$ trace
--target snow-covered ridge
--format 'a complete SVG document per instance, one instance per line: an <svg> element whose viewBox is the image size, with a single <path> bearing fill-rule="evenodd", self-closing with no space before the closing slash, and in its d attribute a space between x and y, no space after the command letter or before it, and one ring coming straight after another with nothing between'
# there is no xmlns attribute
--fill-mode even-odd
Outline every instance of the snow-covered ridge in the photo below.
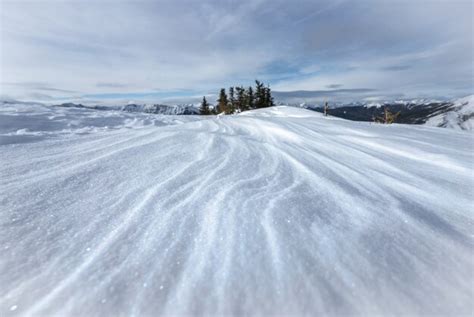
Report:
<svg viewBox="0 0 474 317"><path fill-rule="evenodd" d="M386 105L390 105L413 106L427 105L439 103L455 102L445 99L430 99L426 98L422 99L418 98L412 99L403 99L385 100L381 100L377 101L371 100L372 101L363 100L348 102L332 102L329 99L328 102L329 106L334 108L343 107L381 107ZM290 104L294 106L305 108L321 107L324 106L324 102L315 104L311 103Z"/></svg>
<svg viewBox="0 0 474 317"><path fill-rule="evenodd" d="M462 130L472 130L473 125L472 122L474 116L473 105L473 95L463 98L451 101L440 101L424 99L422 100L406 100L362 103L364 102L357 102L340 105L331 105L329 113L334 116L350 120L361 121L373 121L373 117L383 116L383 111L382 107L387 107L388 110L394 113L399 113L396 123L409 124L426 124L430 126L434 126ZM305 104L299 104L298 107L310 109L323 113L323 107Z"/></svg>
<svg viewBox="0 0 474 317"><path fill-rule="evenodd" d="M106 106L98 105L87 105L72 103L62 103L64 104L53 105L57 107L74 108L88 109L103 110L114 110L118 111L151 113L155 114L172 115L186 115L199 114L199 106L192 104L175 105L153 104L138 104L132 103L124 105L110 105Z"/></svg>
<svg viewBox="0 0 474 317"><path fill-rule="evenodd" d="M469 96L456 100L452 105L449 110L441 113L436 113L427 120L426 125L430 126L443 127L455 129L466 130L473 130L474 126L474 94Z"/></svg>
<svg viewBox="0 0 474 317"><path fill-rule="evenodd" d="M15 132L24 128L27 121L33 131L44 129L45 112L52 111L56 118L45 122L63 124L84 113L78 120L87 127L100 118L116 128L95 130L85 134L60 134L32 142L21 133L7 145L0 145L0 251L0 316L53 316L260 315L336 316L347 315L470 315L473 310L473 261L472 214L474 175L471 135L452 130L410 125L380 125L328 117L305 109L278 107L245 112L234 116L182 116L181 124L151 124L130 128L120 127L132 114L121 111L103 111L65 108L49 109L11 107L0 114Z"/></svg>

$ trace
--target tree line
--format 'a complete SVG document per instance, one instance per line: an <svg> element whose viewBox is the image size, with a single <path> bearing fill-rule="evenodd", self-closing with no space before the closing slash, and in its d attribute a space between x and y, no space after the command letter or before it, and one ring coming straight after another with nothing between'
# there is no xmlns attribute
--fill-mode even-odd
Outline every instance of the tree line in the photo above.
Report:
<svg viewBox="0 0 474 317"><path fill-rule="evenodd" d="M242 87L230 87L227 94L225 87L220 90L219 97L216 105L211 107L211 106L204 96L200 108L200 114L203 115L220 114L218 113L231 114L249 110L274 106L274 100L271 94L271 90L269 86L257 80L255 82L255 88L250 87L246 88Z"/></svg>

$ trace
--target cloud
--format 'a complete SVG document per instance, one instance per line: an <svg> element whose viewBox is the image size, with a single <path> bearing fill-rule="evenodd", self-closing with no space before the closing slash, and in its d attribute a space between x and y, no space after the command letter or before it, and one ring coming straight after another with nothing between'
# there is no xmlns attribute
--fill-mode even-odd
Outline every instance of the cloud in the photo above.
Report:
<svg viewBox="0 0 474 317"><path fill-rule="evenodd" d="M103 88L125 88L130 87L128 86L130 85L121 83L107 82L103 83L101 82L96 84L96 87Z"/></svg>
<svg viewBox="0 0 474 317"><path fill-rule="evenodd" d="M381 68L382 70L387 71L401 71L409 69L413 67L414 66L406 65L395 65L391 66L386 66Z"/></svg>
<svg viewBox="0 0 474 317"><path fill-rule="evenodd" d="M34 92L31 92L27 94L25 99L29 100L44 101L52 101L56 100L53 96L46 94Z"/></svg>
<svg viewBox="0 0 474 317"><path fill-rule="evenodd" d="M360 1L300 0L297 5L286 0L198 1L118 1L111 5L110 1L45 0L40 2L2 1L0 35L2 48L0 92L18 99L25 98L33 92L50 94L52 98L78 98L89 95L146 93L161 90L173 92L189 90L196 94L205 94L230 85L250 85L256 77L262 79L277 90L284 91L372 87L385 94L423 95L428 94L462 95L472 91L473 55L472 1L406 1L370 0ZM153 95L157 102L171 97L167 95Z"/></svg>
<svg viewBox="0 0 474 317"><path fill-rule="evenodd" d="M35 89L39 90L53 92L57 92L69 94L73 94L77 93L77 91L61 89L52 87L38 87Z"/></svg>
<svg viewBox="0 0 474 317"><path fill-rule="evenodd" d="M356 89L344 89L326 90L304 91L306 90L294 91L274 91L273 94L277 97L310 97L331 96L335 96L345 94L351 94L368 93L375 92L377 89L363 88Z"/></svg>
<svg viewBox="0 0 474 317"><path fill-rule="evenodd" d="M0 86L7 87L14 87L14 89L18 89L27 91L30 95L34 95L31 93L35 93L39 96L43 96L39 91L44 92L54 93L69 94L77 94L78 92L73 90L69 90L52 87L49 87L47 83L39 82L2 82ZM53 96L45 95L49 98L53 98Z"/></svg>
<svg viewBox="0 0 474 317"><path fill-rule="evenodd" d="M356 88L352 89L342 89L320 90L315 90L311 91L307 90L287 91L273 91L273 95L276 101L288 103L315 102L329 101L328 100L340 102L354 100L360 100L369 96L374 95L377 91L376 89L366 88Z"/></svg>

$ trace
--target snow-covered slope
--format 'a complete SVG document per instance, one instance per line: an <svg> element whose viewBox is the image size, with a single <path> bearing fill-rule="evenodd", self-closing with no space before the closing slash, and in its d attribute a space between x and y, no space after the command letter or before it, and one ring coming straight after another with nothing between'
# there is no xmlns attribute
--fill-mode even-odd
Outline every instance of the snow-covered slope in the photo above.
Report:
<svg viewBox="0 0 474 317"><path fill-rule="evenodd" d="M0 251L0 315L55 316L136 316L197 314L202 315L228 314L239 315L285 314L306 315L435 315L471 315L473 311L473 170L472 135L464 132L419 126L393 125L388 126L323 117L318 113L296 108L276 107L232 116L208 117L170 125L147 124L92 130L84 134L58 132L55 137L31 141L20 133L0 148ZM4 123L15 117L13 108L0 113ZM10 129L17 132L25 127L18 119ZM29 108L29 115L43 112ZM35 126L29 123L28 131L35 132Z"/></svg>
<svg viewBox="0 0 474 317"><path fill-rule="evenodd" d="M158 104L148 105L129 104L124 106L123 106L121 110L129 112L141 112L158 114L169 115L180 115L199 114L199 107L192 105L173 105L171 106Z"/></svg>
<svg viewBox="0 0 474 317"><path fill-rule="evenodd" d="M460 130L473 130L474 126L474 94L469 96L456 100L448 111L437 114L431 117L427 120L426 125L430 126L445 127Z"/></svg>
<svg viewBox="0 0 474 317"><path fill-rule="evenodd" d="M60 136L87 134L112 130L138 128L152 125L153 126L173 125L191 121L198 120L196 116L176 116L160 115L138 112L140 113L130 113L122 111L122 108L103 111L96 109L72 104L64 106L50 106L41 104L25 103L18 104L12 103L0 103L0 144L19 143L29 142L42 140L46 138L56 138Z"/></svg>

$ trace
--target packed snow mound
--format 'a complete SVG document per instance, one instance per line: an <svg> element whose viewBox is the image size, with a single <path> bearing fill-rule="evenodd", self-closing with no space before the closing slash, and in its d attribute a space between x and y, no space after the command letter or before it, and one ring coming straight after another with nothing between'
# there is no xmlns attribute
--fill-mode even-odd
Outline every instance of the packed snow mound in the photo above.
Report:
<svg viewBox="0 0 474 317"><path fill-rule="evenodd" d="M464 98L459 99L455 101L448 111L443 112L438 114L435 114L427 120L426 125L430 126L443 127L455 129L460 130L468 130L472 131L474 127L474 95L471 95Z"/></svg>
<svg viewBox="0 0 474 317"><path fill-rule="evenodd" d="M229 116L209 116L178 124L162 125L148 124L131 128L115 125L115 129L100 129L83 134L57 132L56 136L31 142L21 132L8 145L0 145L0 250L0 316L53 316L252 315L473 315L473 221L472 214L474 178L471 134L446 129L401 125L382 125L336 119L303 109L275 107ZM44 108L30 108L27 115L39 121L39 130L43 131ZM14 108L0 113L5 123L15 115ZM26 128L21 120L15 120L9 129L16 131ZM85 126L92 116L79 116ZM69 113L56 121L74 119ZM28 123L28 130L36 131L33 123ZM98 117L108 113L97 111Z"/></svg>

